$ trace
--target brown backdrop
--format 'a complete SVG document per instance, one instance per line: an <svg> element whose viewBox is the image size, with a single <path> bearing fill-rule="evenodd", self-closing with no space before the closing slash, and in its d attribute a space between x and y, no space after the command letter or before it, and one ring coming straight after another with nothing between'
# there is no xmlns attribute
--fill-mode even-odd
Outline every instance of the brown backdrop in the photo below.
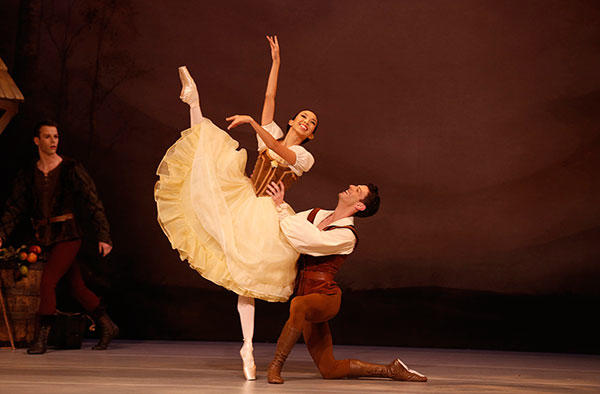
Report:
<svg viewBox="0 0 600 394"><path fill-rule="evenodd" d="M107 28L100 87L114 88L94 111L95 135L90 139L91 90L98 32L92 26L74 38L66 69L70 83L60 98L60 58L49 31L64 31L65 25L49 21L39 34L38 71L33 113L57 114L56 100L68 100L62 111L62 152L82 159L98 183L114 232L113 275L137 286L215 290L214 286L192 272L172 250L157 224L152 192L157 163L188 123L187 106L180 102L177 67L186 64L197 81L205 114L223 128L227 114L247 113L259 118L270 59L265 34L279 34L282 58L276 117L281 125L299 109L310 108L318 113L320 124L316 140L307 145L317 163L288 197L297 210L335 205L335 194L349 183L374 182L380 186L383 207L377 217L358 221L361 244L339 275L346 290L438 288L533 296L569 294L597 297L600 274L600 139L600 6L595 1L254 1L222 1L216 2L158 1L126 1ZM1 57L14 72L19 22L18 1L6 1L0 19ZM32 156L28 131L15 126L0 137L3 152L17 164ZM249 151L249 166L254 161L255 140L249 126L230 133ZM46 15L64 15L64 9L52 9L49 2L43 2ZM69 30L71 34L83 19L77 12ZM30 118L20 120L22 126L34 122Z"/></svg>

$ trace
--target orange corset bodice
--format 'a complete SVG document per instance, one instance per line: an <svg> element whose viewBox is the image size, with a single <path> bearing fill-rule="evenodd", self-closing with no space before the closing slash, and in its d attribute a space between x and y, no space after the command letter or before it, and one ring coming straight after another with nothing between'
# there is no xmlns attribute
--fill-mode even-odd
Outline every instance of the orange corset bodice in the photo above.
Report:
<svg viewBox="0 0 600 394"><path fill-rule="evenodd" d="M266 190L268 185L272 182L277 182L282 181L287 191L291 186L299 177L292 171L288 165L283 162L277 160L269 155L268 149L265 149L259 153L254 169L251 176L251 180L254 187L255 192L258 197L267 196Z"/></svg>

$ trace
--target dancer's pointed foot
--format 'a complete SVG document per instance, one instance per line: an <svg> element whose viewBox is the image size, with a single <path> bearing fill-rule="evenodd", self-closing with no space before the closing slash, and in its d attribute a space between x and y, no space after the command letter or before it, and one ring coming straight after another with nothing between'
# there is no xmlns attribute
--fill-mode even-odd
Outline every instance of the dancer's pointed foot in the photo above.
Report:
<svg viewBox="0 0 600 394"><path fill-rule="evenodd" d="M180 95L180 99L191 107L199 107L200 102L197 87L186 66L182 66L178 68L180 80L182 84L182 89Z"/></svg>
<svg viewBox="0 0 600 394"><path fill-rule="evenodd" d="M427 382L427 377L414 370L410 369L398 358L388 365L389 372L392 379L397 380L404 381L423 382Z"/></svg>
<svg viewBox="0 0 600 394"><path fill-rule="evenodd" d="M248 341L244 341L244 344L240 350L240 355L242 359L243 363L243 370L246 380L256 380L256 366L254 362L253 351L253 347L252 342Z"/></svg>

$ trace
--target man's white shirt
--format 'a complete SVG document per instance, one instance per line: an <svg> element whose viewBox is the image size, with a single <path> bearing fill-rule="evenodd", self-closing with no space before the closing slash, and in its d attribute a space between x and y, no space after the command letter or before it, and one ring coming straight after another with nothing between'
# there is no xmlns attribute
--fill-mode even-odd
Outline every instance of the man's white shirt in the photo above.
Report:
<svg viewBox="0 0 600 394"><path fill-rule="evenodd" d="M319 210L315 217L314 224L307 220L308 216L312 210L303 211L294 215L290 214L289 205L284 203L277 207L280 221L280 227L283 233L289 242L299 253L315 256L322 256L339 254L346 255L353 252L356 242L356 238L353 232L349 229L335 229L327 231L319 230L317 226L320 222L334 212L332 211L323 209ZM354 217L346 217L330 224L330 226L346 226L354 224Z"/></svg>

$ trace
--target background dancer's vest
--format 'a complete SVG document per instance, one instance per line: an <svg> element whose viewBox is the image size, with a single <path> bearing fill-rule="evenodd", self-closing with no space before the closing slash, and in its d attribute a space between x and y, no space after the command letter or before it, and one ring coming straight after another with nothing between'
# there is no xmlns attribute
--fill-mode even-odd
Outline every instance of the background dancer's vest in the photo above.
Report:
<svg viewBox="0 0 600 394"><path fill-rule="evenodd" d="M290 189L291 185L299 178L295 173L294 174L288 165L277 160L270 155L268 149L265 149L260 152L251 176L251 180L254 187L255 192L258 197L267 196L266 190L268 185L272 182L279 183L277 182L282 181L285 187L286 191Z"/></svg>
<svg viewBox="0 0 600 394"><path fill-rule="evenodd" d="M298 265L299 271L297 276L296 291L296 295L299 296L314 293L334 295L339 291L339 287L334 279L341 266L348 256L339 254L335 255L319 256L314 256L302 254L298 261ZM355 248L358 243L358 236L355 227L351 225L345 226L332 226L324 227L323 231L329 231L335 229L346 228L353 232L356 239ZM317 213L321 208L314 208L308 216L307 220L313 223Z"/></svg>

